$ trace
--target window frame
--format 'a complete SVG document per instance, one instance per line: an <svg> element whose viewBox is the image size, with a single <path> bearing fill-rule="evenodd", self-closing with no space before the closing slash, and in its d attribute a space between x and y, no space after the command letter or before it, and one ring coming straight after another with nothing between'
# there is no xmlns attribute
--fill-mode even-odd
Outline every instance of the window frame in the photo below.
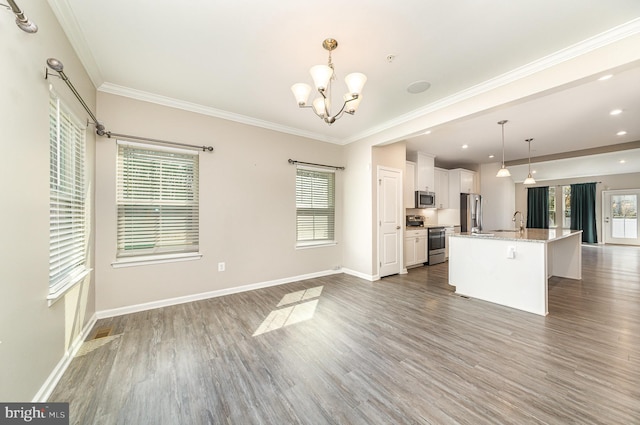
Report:
<svg viewBox="0 0 640 425"><path fill-rule="evenodd" d="M297 249L337 245L336 234L336 170L307 166L297 164L296 169L295 196L296 216L296 228L295 232ZM301 173L313 173L319 178L325 178L329 177L329 184L327 190L320 193L321 196L326 196L326 199L320 199L317 205L313 206L313 199L310 200L312 204L309 206L309 199L303 206L300 198L312 196L321 187L311 182L311 188L307 183L305 190L311 189L312 193L299 193L302 188L301 183ZM312 238L301 238L300 235L304 229L300 229L300 217L310 217L314 218L323 216L331 219L325 230L320 226L316 226L315 222L305 231L314 233ZM317 234L327 232L327 238L317 237ZM325 201L330 205L322 206L323 201Z"/></svg>
<svg viewBox="0 0 640 425"><path fill-rule="evenodd" d="M200 252L199 151L190 149L169 147L117 139L116 194L116 257L112 264L113 268L181 261L197 260L203 256ZM149 246L135 248L134 240L140 238ZM157 215L147 215L144 210L155 211ZM123 167L129 169L128 174ZM142 181L140 177L148 178ZM186 172L180 175L181 170ZM138 173L133 176L129 173Z"/></svg>
<svg viewBox="0 0 640 425"><path fill-rule="evenodd" d="M570 229L571 217L570 201L571 199L571 185L560 185L561 190L562 206L562 223L561 227L563 228Z"/></svg>
<svg viewBox="0 0 640 425"><path fill-rule="evenodd" d="M557 217L557 203L556 192L557 186L549 186L549 204L548 212L549 228L558 228Z"/></svg>
<svg viewBox="0 0 640 425"><path fill-rule="evenodd" d="M83 280L91 271L87 264L89 214L88 187L86 168L86 128L54 91L50 91L49 102L49 221L49 285L47 299L50 306L72 288Z"/></svg>

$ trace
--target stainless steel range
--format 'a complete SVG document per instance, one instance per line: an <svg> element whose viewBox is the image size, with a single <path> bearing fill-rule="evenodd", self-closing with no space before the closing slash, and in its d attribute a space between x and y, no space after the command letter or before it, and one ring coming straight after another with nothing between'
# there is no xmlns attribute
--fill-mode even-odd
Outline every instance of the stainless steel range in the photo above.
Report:
<svg viewBox="0 0 640 425"><path fill-rule="evenodd" d="M432 265L441 263L445 261L445 245L446 241L445 232L445 228L440 226L436 227L428 227L428 264Z"/></svg>

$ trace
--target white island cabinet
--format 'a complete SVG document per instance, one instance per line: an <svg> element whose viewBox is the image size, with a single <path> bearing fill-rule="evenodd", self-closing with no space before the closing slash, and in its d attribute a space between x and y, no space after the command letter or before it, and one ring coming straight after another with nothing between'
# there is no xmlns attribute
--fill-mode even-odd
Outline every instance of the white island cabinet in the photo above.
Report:
<svg viewBox="0 0 640 425"><path fill-rule="evenodd" d="M465 233L451 235L449 239L449 284L456 287L456 294L483 300L541 315L548 315L548 277L555 276L581 280L581 245L582 231L546 229L527 229L523 232L499 231L489 231L476 235Z"/></svg>

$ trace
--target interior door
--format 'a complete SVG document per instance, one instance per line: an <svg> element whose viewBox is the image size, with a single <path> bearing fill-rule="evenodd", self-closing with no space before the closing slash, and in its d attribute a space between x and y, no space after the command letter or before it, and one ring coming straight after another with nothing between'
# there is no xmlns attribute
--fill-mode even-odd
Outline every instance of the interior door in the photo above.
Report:
<svg viewBox="0 0 640 425"><path fill-rule="evenodd" d="M603 191L603 215L604 243L632 245L640 245L640 240L638 212L638 205L640 198L640 189L635 190L625 190Z"/></svg>
<svg viewBox="0 0 640 425"><path fill-rule="evenodd" d="M379 223L378 242L379 276L382 277L402 272L402 222L403 218L402 209L402 174L400 170L383 167L378 167L378 217Z"/></svg>

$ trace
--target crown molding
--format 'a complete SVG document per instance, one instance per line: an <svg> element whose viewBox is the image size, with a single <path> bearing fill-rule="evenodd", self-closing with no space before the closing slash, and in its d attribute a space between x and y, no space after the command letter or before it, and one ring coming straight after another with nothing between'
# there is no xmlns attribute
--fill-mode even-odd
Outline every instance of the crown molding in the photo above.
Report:
<svg viewBox="0 0 640 425"><path fill-rule="evenodd" d="M105 93L112 94L147 102L223 119L279 132L335 144L342 144L341 140L316 133L278 124L271 122L202 105L126 87L109 83L104 83L98 87L98 91Z"/></svg>
<svg viewBox="0 0 640 425"><path fill-rule="evenodd" d="M476 85L431 103L425 106L371 128L344 140L342 144L348 144L374 135L380 132L406 123L442 109L522 79L588 53L616 42L640 33L640 17L630 21L539 59Z"/></svg>
<svg viewBox="0 0 640 425"><path fill-rule="evenodd" d="M355 142L420 118L429 114L514 82L626 38L640 33L640 18L637 18L508 72L446 97L391 120L387 121L347 138L342 139L229 112L202 105L158 95L105 82L93 55L86 42L76 18L71 9L68 0L47 0L60 23L93 83L100 91L189 111L297 136L335 144L344 145Z"/></svg>

